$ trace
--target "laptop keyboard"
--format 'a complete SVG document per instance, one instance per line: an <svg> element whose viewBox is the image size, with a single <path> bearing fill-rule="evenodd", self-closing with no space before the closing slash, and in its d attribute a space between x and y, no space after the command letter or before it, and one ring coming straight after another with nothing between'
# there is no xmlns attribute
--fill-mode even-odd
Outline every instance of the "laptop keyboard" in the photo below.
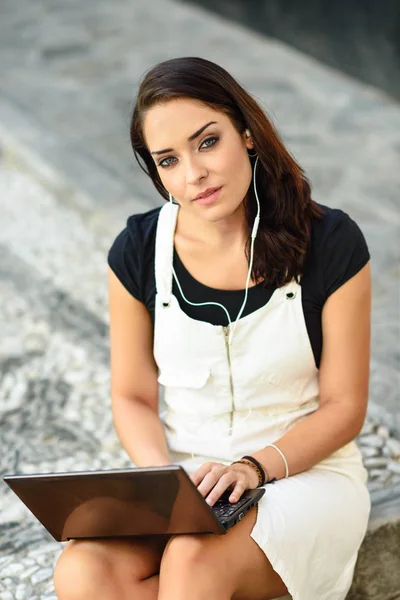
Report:
<svg viewBox="0 0 400 600"><path fill-rule="evenodd" d="M247 497L239 499L239 501L233 504L226 500L219 499L211 508L219 519L219 520L223 521L231 515L248 501Z"/></svg>

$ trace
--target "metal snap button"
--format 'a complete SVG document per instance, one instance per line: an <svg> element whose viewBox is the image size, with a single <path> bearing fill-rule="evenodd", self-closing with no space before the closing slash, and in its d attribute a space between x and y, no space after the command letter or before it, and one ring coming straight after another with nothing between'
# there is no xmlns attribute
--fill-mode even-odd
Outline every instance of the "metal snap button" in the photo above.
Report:
<svg viewBox="0 0 400 600"><path fill-rule="evenodd" d="M161 303L161 306L164 308L166 308L170 306L170 303L163 303L165 302Z"/></svg>
<svg viewBox="0 0 400 600"><path fill-rule="evenodd" d="M292 299L291 300L295 298L296 296L296 292L290 292L286 293L286 295L287 300L288 299Z"/></svg>

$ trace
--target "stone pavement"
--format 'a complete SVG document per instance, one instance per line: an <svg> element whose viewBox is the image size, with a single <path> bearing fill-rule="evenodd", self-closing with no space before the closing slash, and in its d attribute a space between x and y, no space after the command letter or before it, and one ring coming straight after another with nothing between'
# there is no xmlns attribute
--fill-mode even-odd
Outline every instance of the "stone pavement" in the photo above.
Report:
<svg viewBox="0 0 400 600"><path fill-rule="evenodd" d="M279 43L255 34L195 7L166 0L135 0L134 6L127 0L98 0L95 11L89 2L43 0L39 2L4 0L0 27L0 124L5 128L3 140L9 135L19 143L31 159L34 152L36 171L43 167L45 178L62 180L61 200L94 219L102 212L108 215L113 233L122 228L128 215L158 205L160 201L153 187L134 160L129 142L129 117L140 78L155 63L173 56L199 55L219 63L232 72L245 87L258 98L277 125L288 147L311 177L316 201L345 209L361 226L373 251L372 264L374 280L374 321L371 390L375 393L388 425L400 431L400 352L399 348L400 310L399 262L400 252L400 107L378 91L360 84ZM86 198L75 192L76 188L86 193Z"/></svg>
<svg viewBox="0 0 400 600"><path fill-rule="evenodd" d="M197 55L219 62L259 99L277 125L286 144L310 176L316 201L345 209L360 225L370 246L373 277L373 329L369 418L361 441L366 459L376 459L370 467L370 490L386 509L374 509L377 518L394 511L396 476L381 465L398 464L389 446L400 438L399 309L400 205L398 194L400 179L400 108L377 91L357 83L276 42L256 35L197 8L167 0L97 1L95 8L89 2L43 0L39 2L3 0L0 27L0 144L4 153L0 173L0 292L2 300L0 315L0 399L1 473L111 468L130 464L113 431L109 403L108 329L106 277L106 252L129 215L159 205L161 200L134 160L129 144L128 129L130 112L141 76L155 63L173 56ZM18 500L0 484L0 600L54 599L51 572L61 546L53 541ZM355 598L386 600L372 594Z"/></svg>

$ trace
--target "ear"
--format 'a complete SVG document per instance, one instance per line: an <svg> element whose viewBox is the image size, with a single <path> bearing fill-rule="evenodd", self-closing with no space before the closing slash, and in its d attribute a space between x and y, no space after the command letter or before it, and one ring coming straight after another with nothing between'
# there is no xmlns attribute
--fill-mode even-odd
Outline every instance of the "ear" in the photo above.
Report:
<svg viewBox="0 0 400 600"><path fill-rule="evenodd" d="M245 145L248 150L250 150L254 149L254 144L252 140L251 133L249 137L246 135L246 131L244 131L242 135Z"/></svg>

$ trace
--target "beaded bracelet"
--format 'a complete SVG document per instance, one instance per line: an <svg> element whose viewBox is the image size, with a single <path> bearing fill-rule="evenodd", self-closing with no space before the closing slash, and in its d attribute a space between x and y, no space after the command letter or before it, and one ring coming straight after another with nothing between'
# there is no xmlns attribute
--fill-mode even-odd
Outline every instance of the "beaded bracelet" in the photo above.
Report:
<svg viewBox="0 0 400 600"><path fill-rule="evenodd" d="M236 464L240 463L245 464L251 467L255 470L256 470L258 477L258 484L257 488L263 485L263 478L264 480L263 474L257 466L250 461L241 459L241 460L234 461L234 462L230 464Z"/></svg>
<svg viewBox="0 0 400 600"><path fill-rule="evenodd" d="M248 455L242 457L242 460L247 460L253 463L259 470L262 474L262 483L258 485L264 485L269 478L269 474L260 462L252 456Z"/></svg>
<svg viewBox="0 0 400 600"><path fill-rule="evenodd" d="M262 486L266 484L271 484L278 480L275 477L271 479L266 469L254 457L246 455L239 461L235 461L230 464L240 463L247 464L252 467L256 469L259 479L258 487Z"/></svg>
<svg viewBox="0 0 400 600"><path fill-rule="evenodd" d="M243 459L251 460L253 462L258 464L264 476L262 485L274 483L276 481L277 481L276 477L270 479L269 473L268 472L254 457L250 456L244 456Z"/></svg>

